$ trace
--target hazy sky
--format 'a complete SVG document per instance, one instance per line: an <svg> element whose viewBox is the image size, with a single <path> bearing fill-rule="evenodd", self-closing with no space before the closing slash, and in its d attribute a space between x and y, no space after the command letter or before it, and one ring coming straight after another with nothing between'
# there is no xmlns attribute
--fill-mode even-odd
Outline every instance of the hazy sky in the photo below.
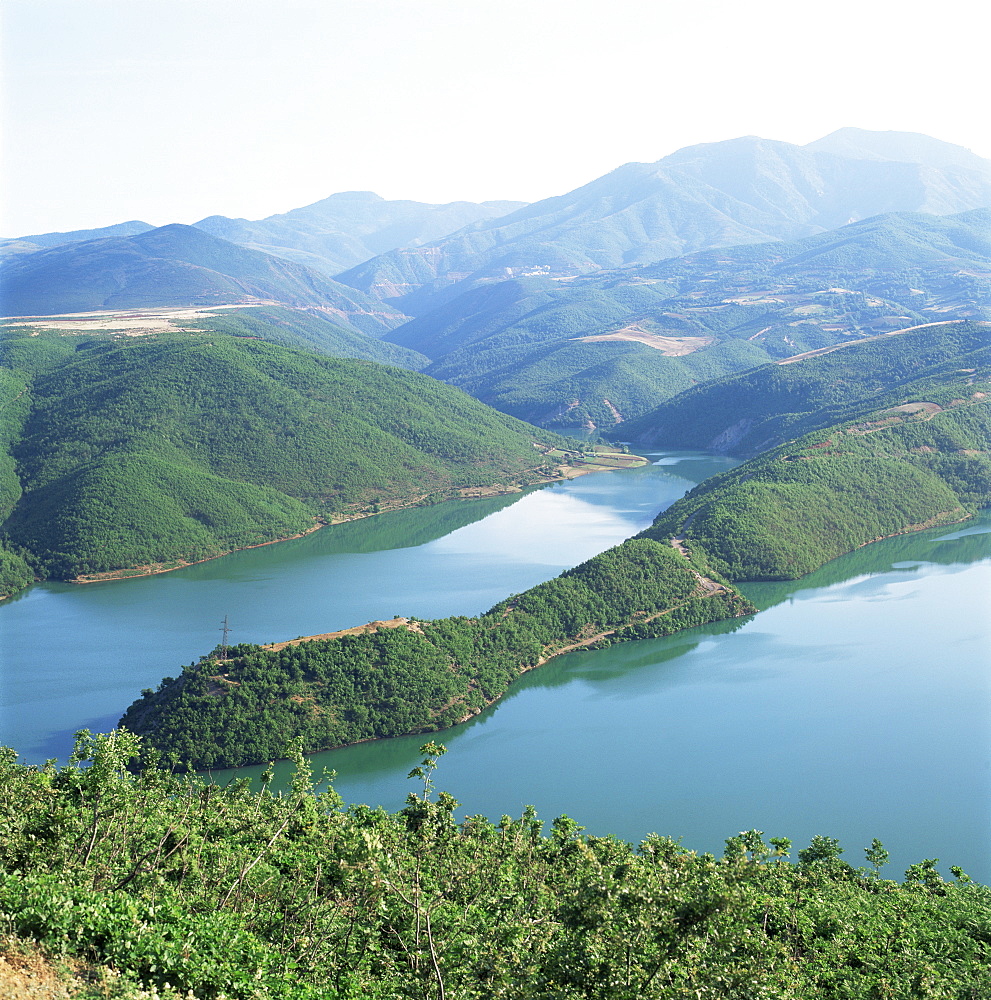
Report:
<svg viewBox="0 0 991 1000"><path fill-rule="evenodd" d="M3 215L0 236L102 226L137 218L149 223L192 222L211 214L259 218L307 204L342 190L373 190L384 197L429 201L514 199L530 201L565 192L629 161L654 161L682 146L751 134L803 144L843 126L923 132L991 157L991 117L987 109L987 7L969 0L931 3L842 0L807 5L791 0L652 0L123 0L3 0Z"/></svg>

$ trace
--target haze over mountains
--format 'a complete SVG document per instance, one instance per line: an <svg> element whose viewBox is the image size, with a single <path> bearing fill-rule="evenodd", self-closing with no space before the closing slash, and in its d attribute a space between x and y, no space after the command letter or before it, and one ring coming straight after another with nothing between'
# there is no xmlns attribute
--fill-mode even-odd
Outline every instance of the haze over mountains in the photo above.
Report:
<svg viewBox="0 0 991 1000"><path fill-rule="evenodd" d="M336 194L314 204L255 222L214 215L195 223L196 227L224 239L303 263L331 276L373 257L401 246L411 246L438 239L476 221L500 217L523 206L522 202L494 201L478 204L467 202L433 205L410 201L387 201L372 192L353 191Z"/></svg>
<svg viewBox="0 0 991 1000"><path fill-rule="evenodd" d="M383 345L362 347L356 337L380 338L414 353L393 355L399 363L426 371L515 416L544 425L608 427L637 416L696 383L841 341L937 320L979 319L989 314L991 271L991 163L958 146L917 134L845 128L804 146L751 137L684 148L652 164L629 163L573 191L526 206L505 202L435 204L385 200L368 192L349 192L258 222L212 216L192 226L149 227L139 221L78 233L46 234L5 241L2 312L11 316L172 305L266 304L310 312L300 322L266 313L239 334L281 340L299 335L318 350L391 360ZM337 332L325 331L312 317L335 324Z"/></svg>
<svg viewBox="0 0 991 1000"><path fill-rule="evenodd" d="M424 247L398 249L340 275L340 280L385 299L395 299L405 312L418 315L437 302L436 292L456 283L461 286L524 275L537 270L561 278L594 270L649 263L711 247L801 238L882 213L904 211L949 214L991 204L991 163L964 149L923 136L845 129L805 146L750 137L688 147L651 164L629 163L571 192L530 205L503 218L476 224Z"/></svg>
<svg viewBox="0 0 991 1000"><path fill-rule="evenodd" d="M928 322L991 316L991 211L983 209L948 217L903 213L881 216L805 239L705 251L644 267L599 272L566 282L533 276L477 287L386 335L389 340L432 358L425 372L458 385L489 404L534 423L610 427L699 382L840 342Z"/></svg>
<svg viewBox="0 0 991 1000"><path fill-rule="evenodd" d="M8 315L42 315L106 309L274 301L292 306L324 309L358 329L379 334L402 323L403 315L307 267L217 238L195 228L174 224L127 237L114 237L70 243L10 259L3 272L3 311Z"/></svg>

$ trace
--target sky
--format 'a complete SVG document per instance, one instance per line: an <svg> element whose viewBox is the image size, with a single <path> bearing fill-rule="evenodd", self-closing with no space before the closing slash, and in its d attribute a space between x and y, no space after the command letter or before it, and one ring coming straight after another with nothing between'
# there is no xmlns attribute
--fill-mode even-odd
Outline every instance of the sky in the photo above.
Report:
<svg viewBox="0 0 991 1000"><path fill-rule="evenodd" d="M386 198L431 202L540 199L571 190L628 161L652 162L684 146L750 135L802 144L843 127L921 132L991 157L991 116L987 112L988 5L950 0L934 3L837 0L803 5L792 0L595 0L126 0L2 0L0 46L2 150L0 237L91 228L137 219L153 225L194 222L211 214L257 219L315 202L341 190L371 190Z"/></svg>

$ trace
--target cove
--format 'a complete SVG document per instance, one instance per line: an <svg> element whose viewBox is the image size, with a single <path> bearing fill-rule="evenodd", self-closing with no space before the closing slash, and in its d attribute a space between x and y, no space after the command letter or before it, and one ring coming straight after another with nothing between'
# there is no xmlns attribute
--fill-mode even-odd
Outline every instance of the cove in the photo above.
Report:
<svg viewBox="0 0 991 1000"><path fill-rule="evenodd" d="M910 863L932 856L991 883L988 852L991 823L991 512L965 524L884 540L837 559L800 581L743 587L762 613L653 640L563 656L521 678L502 701L467 723L439 734L375 742L312 756L313 767L336 769L335 786L346 800L399 809L412 784L405 779L427 737L448 745L435 782L460 800L462 814L513 815L532 802L546 821L566 812L593 833L637 841L652 831L682 839L688 848L721 852L724 838L752 826L803 847L818 833L839 839L851 864L863 864L862 849L878 836L893 855L883 874L897 879ZM480 611L633 534L694 483L733 463L704 456L670 454L641 469L590 476L513 498L450 504L386 515L160 576L82 587L55 584L34 587L0 609L4 653L2 739L31 763L67 754L74 729L109 730L138 692L218 644L220 619L229 615L236 641L264 641L316 633L402 613L431 617ZM258 775L261 767L214 774L216 780ZM279 764L277 780L285 781L290 766Z"/></svg>

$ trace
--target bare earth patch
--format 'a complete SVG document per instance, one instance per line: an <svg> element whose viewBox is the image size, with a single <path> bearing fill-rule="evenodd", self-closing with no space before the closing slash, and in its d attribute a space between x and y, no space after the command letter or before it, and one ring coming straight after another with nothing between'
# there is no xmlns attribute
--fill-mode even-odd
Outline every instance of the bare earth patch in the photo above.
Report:
<svg viewBox="0 0 991 1000"><path fill-rule="evenodd" d="M303 637L292 640L261 646L265 650L276 651L305 642L335 639L347 635L359 635L374 632L381 628L391 629L404 627L409 631L423 633L419 623L411 621L407 618L402 617L389 620L377 621L347 629L334 632Z"/></svg>
<svg viewBox="0 0 991 1000"><path fill-rule="evenodd" d="M715 338L707 337L674 337L653 333L636 324L632 325L607 334L586 336L572 339L587 343L614 341L637 342L660 351L663 355L675 357L687 355L715 343Z"/></svg>
<svg viewBox="0 0 991 1000"><path fill-rule="evenodd" d="M942 407L932 402L912 402L890 408L887 412L903 412L909 414L923 412L930 414L941 412Z"/></svg>
<svg viewBox="0 0 991 1000"><path fill-rule="evenodd" d="M239 309L278 304L273 301L254 299L238 304L198 307L131 309L112 311L98 311L39 317L3 317L4 321L20 327L28 327L40 330L58 330L68 334L81 334L98 332L137 336L169 331L186 332L184 323L213 316L222 310Z"/></svg>

